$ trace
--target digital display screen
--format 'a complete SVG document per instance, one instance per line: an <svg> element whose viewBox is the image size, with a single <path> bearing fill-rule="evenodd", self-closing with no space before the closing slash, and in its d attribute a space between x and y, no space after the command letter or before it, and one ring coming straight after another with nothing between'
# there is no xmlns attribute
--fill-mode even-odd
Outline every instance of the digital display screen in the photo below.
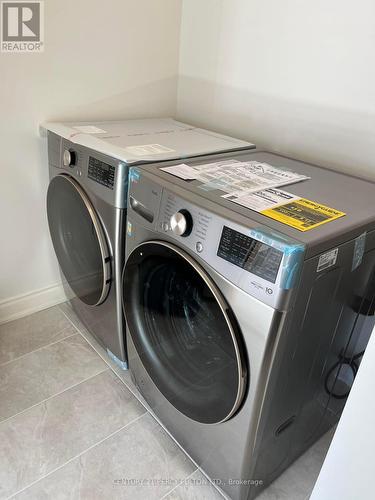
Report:
<svg viewBox="0 0 375 500"><path fill-rule="evenodd" d="M217 255L227 261L243 269L263 278L268 281L275 283L280 265L283 255L281 251L245 235L226 226L224 226L218 250Z"/></svg>
<svg viewBox="0 0 375 500"><path fill-rule="evenodd" d="M95 158L90 156L89 158L88 175L89 178L113 190L114 185L115 167L111 165L105 163Z"/></svg>

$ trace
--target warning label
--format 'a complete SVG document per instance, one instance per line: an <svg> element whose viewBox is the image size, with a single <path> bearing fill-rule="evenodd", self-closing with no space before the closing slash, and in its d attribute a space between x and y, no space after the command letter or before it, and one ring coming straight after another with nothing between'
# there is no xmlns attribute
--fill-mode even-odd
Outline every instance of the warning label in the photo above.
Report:
<svg viewBox="0 0 375 500"><path fill-rule="evenodd" d="M319 272L335 265L337 260L338 254L339 249L337 248L325 253L321 255L319 259L317 268L317 272Z"/></svg>
<svg viewBox="0 0 375 500"><path fill-rule="evenodd" d="M326 223L334 220L346 215L345 213L321 204L302 198L261 212L264 215L301 231L307 231Z"/></svg>

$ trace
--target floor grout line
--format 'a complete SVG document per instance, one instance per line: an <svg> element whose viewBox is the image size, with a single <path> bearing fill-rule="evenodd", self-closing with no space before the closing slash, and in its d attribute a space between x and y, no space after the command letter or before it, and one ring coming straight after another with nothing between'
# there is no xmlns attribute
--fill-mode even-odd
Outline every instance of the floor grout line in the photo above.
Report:
<svg viewBox="0 0 375 500"><path fill-rule="evenodd" d="M221 490L219 486L214 483L213 481L202 468L198 466L198 469L201 474L205 477L210 484L221 496L224 500L231 500L229 496L227 496L225 492Z"/></svg>
<svg viewBox="0 0 375 500"><path fill-rule="evenodd" d="M49 347L63 341L76 335L80 335L79 334L78 330L76 332L69 335L53 342L44 345L34 350L17 357L2 364L0 364L0 369L3 367L8 365L25 357L41 350ZM60 333L69 328L68 325L67 327L59 331L58 333ZM75 330L77 330L76 327Z"/></svg>
<svg viewBox="0 0 375 500"><path fill-rule="evenodd" d="M24 491L41 481L52 474L66 466L68 464L85 454L91 450L104 442L134 423L147 414L143 412L143 414L135 418L123 426L97 442L78 454L68 460L63 464L57 467L35 481L34 481L28 485L12 494L4 500L9 500Z"/></svg>
<svg viewBox="0 0 375 500"><path fill-rule="evenodd" d="M104 355L100 352L97 349L82 331L78 327L78 326L74 324L73 320L68 316L64 310L60 306L60 309L68 320L69 320L79 333L90 346L107 365L109 368L115 375L125 386L131 393L140 403L144 407L146 411L150 413L148 408L145 404L138 396L134 391L117 372L113 367L110 359L106 353ZM89 336L91 334L88 332Z"/></svg>
<svg viewBox="0 0 375 500"><path fill-rule="evenodd" d="M109 369L105 368L100 371L62 390L28 407L13 415L8 417L5 419L0 421L0 426L5 423L14 418L50 400L64 393L65 392L70 390L103 373Z"/></svg>
<svg viewBox="0 0 375 500"><path fill-rule="evenodd" d="M49 311L47 310L56 308L62 313L66 320L66 316L63 311L60 307L61 304L66 303L64 302L60 303L56 304L45 309L40 310L33 313L14 320L12 320L6 323L1 323L0 321L0 330L1 330L2 325L3 325L19 321L20 320L27 318L34 315L34 314L38 314L42 312ZM56 332L54 333L56 334L60 333L66 329L69 325L62 328ZM2 334L3 333L0 332L0 338Z"/></svg>
<svg viewBox="0 0 375 500"><path fill-rule="evenodd" d="M59 308L60 310L65 317L70 323L75 328L76 328L79 333L81 333L80 329L78 327L69 316L61 306L61 305L60 303ZM65 303L61 303L63 304L67 304L67 302L63 302Z"/></svg>
<svg viewBox="0 0 375 500"><path fill-rule="evenodd" d="M164 499L181 485L194 475L199 469L197 468L190 474L183 479L176 485L161 497L160 498L159 500L163 500Z"/></svg>

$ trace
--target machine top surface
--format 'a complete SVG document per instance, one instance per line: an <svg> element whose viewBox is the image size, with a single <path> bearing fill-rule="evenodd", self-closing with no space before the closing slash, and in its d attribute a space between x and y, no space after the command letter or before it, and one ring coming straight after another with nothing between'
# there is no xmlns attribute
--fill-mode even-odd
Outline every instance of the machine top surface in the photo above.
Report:
<svg viewBox="0 0 375 500"><path fill-rule="evenodd" d="M309 258L344 242L357 237L364 233L375 229L375 183L330 170L314 165L295 160L272 153L257 150L237 152L218 156L213 155L198 159L184 160L185 165L195 166L224 160L235 159L243 162L254 161L267 163L272 166L302 174L311 178L297 183L279 187L281 189L297 196L345 213L345 215L308 230L303 231L221 197L227 193L211 187L199 180L184 180L161 170L165 165L161 164L151 166L145 165L139 168L140 176L145 175L170 191L197 205L214 211L219 215L251 228L257 227L276 231L306 246L305 258ZM176 166L182 162L175 161Z"/></svg>
<svg viewBox="0 0 375 500"><path fill-rule="evenodd" d="M253 144L217 133L199 128L179 122L171 118L152 118L102 122L74 122L60 123L54 122L42 124L41 129L52 132L75 144L84 146L127 163L128 164L138 164L148 162L156 162L218 153L224 151L235 151L256 148Z"/></svg>

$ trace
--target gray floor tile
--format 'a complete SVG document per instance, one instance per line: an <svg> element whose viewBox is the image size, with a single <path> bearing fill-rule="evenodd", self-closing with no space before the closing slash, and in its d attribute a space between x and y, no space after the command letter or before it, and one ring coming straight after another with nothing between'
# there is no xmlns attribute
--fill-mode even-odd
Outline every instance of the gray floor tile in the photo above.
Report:
<svg viewBox="0 0 375 500"><path fill-rule="evenodd" d="M106 371L19 415L0 424L0 498L5 498L34 482L110 435L143 414L145 410L124 385L110 370Z"/></svg>
<svg viewBox="0 0 375 500"><path fill-rule="evenodd" d="M116 500L159 499L171 489L174 482L180 481L191 474L195 467L150 415L146 414L138 420L47 477L16 496L17 500L41 500L46 499L63 500ZM148 481L148 485L139 485L140 480ZM130 480L135 484L126 484Z"/></svg>
<svg viewBox="0 0 375 500"><path fill-rule="evenodd" d="M199 470L197 471L171 492L164 497L164 500L224 500L224 497L219 492Z"/></svg>
<svg viewBox="0 0 375 500"><path fill-rule="evenodd" d="M76 331L57 305L56 306L14 321L0 325L0 365L40 348L51 343L62 339L77 332Z"/></svg>
<svg viewBox="0 0 375 500"><path fill-rule="evenodd" d="M107 366L82 337L78 334L33 352L0 367L0 421L24 410L65 389L103 371Z"/></svg>
<svg viewBox="0 0 375 500"><path fill-rule="evenodd" d="M117 365L108 355L106 350L86 328L77 316L68 302L59 305L64 313L75 326L82 335L93 348L119 377L129 389L144 405L148 410L149 408L147 403L131 379L131 375L129 370L124 370Z"/></svg>

